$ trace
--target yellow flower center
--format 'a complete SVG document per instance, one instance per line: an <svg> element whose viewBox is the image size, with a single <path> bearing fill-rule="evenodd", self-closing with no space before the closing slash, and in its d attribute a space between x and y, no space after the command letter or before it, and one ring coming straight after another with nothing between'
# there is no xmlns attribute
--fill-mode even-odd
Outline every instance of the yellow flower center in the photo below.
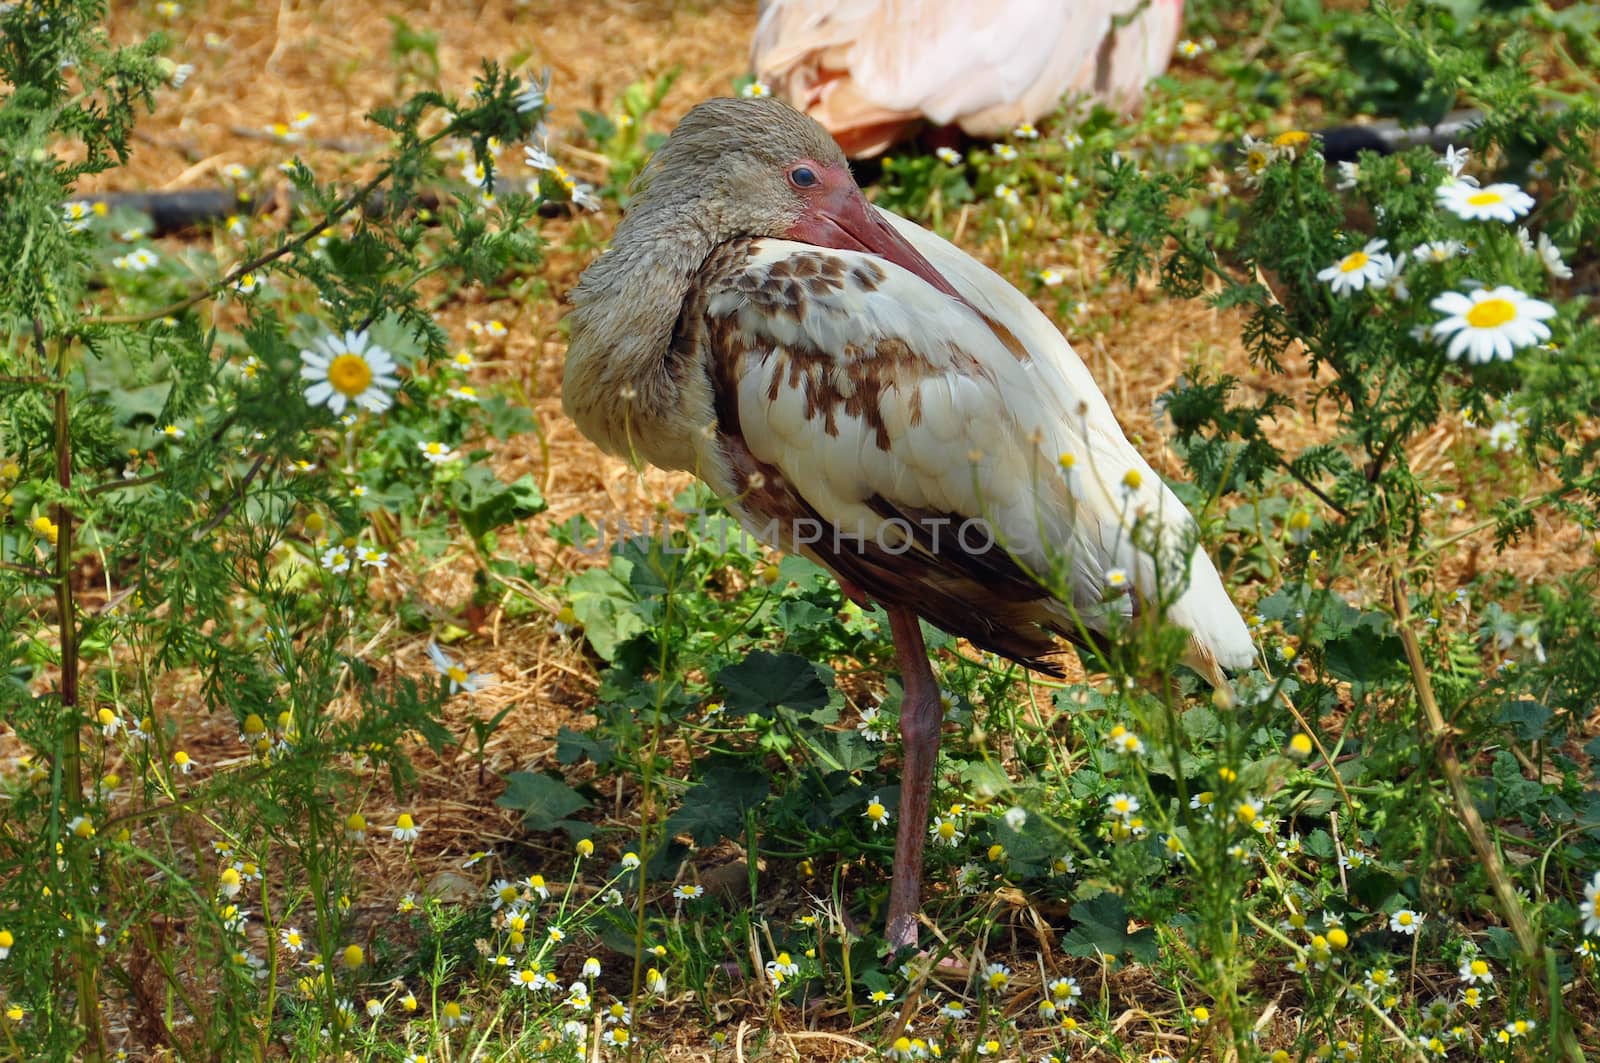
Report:
<svg viewBox="0 0 1600 1063"><path fill-rule="evenodd" d="M1467 197L1467 203L1474 206L1486 206L1501 203L1504 197L1498 192L1486 189L1478 191Z"/></svg>
<svg viewBox="0 0 1600 1063"><path fill-rule="evenodd" d="M1468 324L1477 329L1490 329L1498 327L1514 319L1517 315L1515 305L1506 299L1490 298L1477 303L1465 315Z"/></svg>
<svg viewBox="0 0 1600 1063"><path fill-rule="evenodd" d="M1339 267L1341 272L1348 273L1360 270L1370 261L1368 255L1362 251L1356 251L1345 257L1341 262Z"/></svg>
<svg viewBox="0 0 1600 1063"><path fill-rule="evenodd" d="M371 383L372 377L371 369L365 359L358 355L346 353L334 358L328 368L328 382L338 391L347 397L353 398L363 393Z"/></svg>
<svg viewBox="0 0 1600 1063"><path fill-rule="evenodd" d="M446 670L447 677L452 681L458 684L465 684L468 678L468 674L465 669L458 665L454 665Z"/></svg>

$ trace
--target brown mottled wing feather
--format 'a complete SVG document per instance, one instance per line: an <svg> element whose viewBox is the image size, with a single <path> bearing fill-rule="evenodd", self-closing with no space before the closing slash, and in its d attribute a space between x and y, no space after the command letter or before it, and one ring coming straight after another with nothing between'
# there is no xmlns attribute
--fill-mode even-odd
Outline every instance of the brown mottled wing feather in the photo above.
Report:
<svg viewBox="0 0 1600 1063"><path fill-rule="evenodd" d="M760 274L747 268L752 241L738 240L719 248L706 263L691 290L674 337L675 359L697 351L711 376L717 419L713 467L703 471L748 528L786 549L807 556L879 602L912 608L933 624L980 647L1050 675L1062 675L1060 666L1047 658L1060 650L1051 632L1080 640L1046 607L1051 595L1013 558L980 537L958 534L968 515L901 506L876 493L865 504L886 522L896 522L911 533L907 540L889 543L839 527L825 518L779 461L762 461L746 444L739 399L741 377L772 359L781 362L767 391L786 385L804 391L806 414L819 432L836 436L846 418L863 428L873 446L889 447L888 430L876 401L877 391L912 355L903 345L885 341L849 353L858 369L850 395L832 393L830 371L837 357L796 343L785 347L751 342L732 316L709 311L714 293L733 291L767 315L803 314L806 296L848 282L824 254L788 262L789 269Z"/></svg>

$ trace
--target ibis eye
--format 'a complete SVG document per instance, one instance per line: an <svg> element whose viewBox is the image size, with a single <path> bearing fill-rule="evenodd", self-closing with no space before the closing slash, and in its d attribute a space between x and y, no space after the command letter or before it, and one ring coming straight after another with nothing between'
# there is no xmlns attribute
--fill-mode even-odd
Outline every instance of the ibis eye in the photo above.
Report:
<svg viewBox="0 0 1600 1063"><path fill-rule="evenodd" d="M811 168L804 166L799 166L790 171L789 176L791 183L798 188L811 188L819 183L818 177Z"/></svg>

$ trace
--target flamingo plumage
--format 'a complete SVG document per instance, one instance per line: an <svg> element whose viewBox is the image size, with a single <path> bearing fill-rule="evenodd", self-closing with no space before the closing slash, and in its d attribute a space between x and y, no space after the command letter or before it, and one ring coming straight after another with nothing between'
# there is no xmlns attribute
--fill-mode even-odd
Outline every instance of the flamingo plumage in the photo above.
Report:
<svg viewBox="0 0 1600 1063"><path fill-rule="evenodd" d="M850 597L886 607L902 680L903 782L888 918L888 937L896 946L916 943L922 856L943 709L919 625L921 619L1031 667L1052 671L1058 637L1109 637L1146 602L1168 601L1167 618L1189 632L1189 660L1213 682L1255 660L1253 641L1210 559L1196 545L1193 518L1125 437L1086 367L1048 319L1005 280L933 233L865 201L838 146L818 123L774 99L716 99L694 107L654 156L608 250L588 267L574 292L563 391L564 407L582 431L610 454L699 474L751 531L832 571Z"/></svg>
<svg viewBox="0 0 1600 1063"><path fill-rule="evenodd" d="M926 119L936 125L957 125L968 134L993 136L1052 112L1067 94L1090 96L1120 111L1136 108L1146 83L1166 69L1181 27L1183 0L993 0L979 5L968 0L763 0L750 55L755 76L781 97L820 121L853 158L876 155Z"/></svg>

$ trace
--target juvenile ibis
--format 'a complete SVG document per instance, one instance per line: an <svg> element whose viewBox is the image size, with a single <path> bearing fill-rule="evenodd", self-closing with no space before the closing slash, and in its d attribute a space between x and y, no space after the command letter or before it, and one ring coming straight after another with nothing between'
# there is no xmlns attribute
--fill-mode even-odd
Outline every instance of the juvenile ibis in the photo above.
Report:
<svg viewBox="0 0 1600 1063"><path fill-rule="evenodd" d="M1194 545L1193 518L1128 441L1083 363L1046 317L1006 281L938 236L867 202L836 143L817 122L775 99L712 99L693 108L654 156L608 250L588 267L574 291L562 394L566 411L584 433L609 454L699 475L754 534L827 567L854 601L884 605L902 679L903 778L888 918L893 945L915 944L923 850L942 719L941 697L925 649L919 618L1012 660L1052 673L1057 636L1099 638L1157 598L1170 601L1166 617L1189 632L1187 660L1214 682L1254 660L1253 642L1209 558Z"/></svg>
<svg viewBox="0 0 1600 1063"><path fill-rule="evenodd" d="M1066 93L1087 95L1116 109L1131 110L1141 101L1145 84L1167 68L1182 21L1183 0L909 0L763 0L750 58L756 77L798 108L818 119L853 158L875 155L926 120L937 126L953 124L972 135L998 135L1054 111Z"/></svg>

